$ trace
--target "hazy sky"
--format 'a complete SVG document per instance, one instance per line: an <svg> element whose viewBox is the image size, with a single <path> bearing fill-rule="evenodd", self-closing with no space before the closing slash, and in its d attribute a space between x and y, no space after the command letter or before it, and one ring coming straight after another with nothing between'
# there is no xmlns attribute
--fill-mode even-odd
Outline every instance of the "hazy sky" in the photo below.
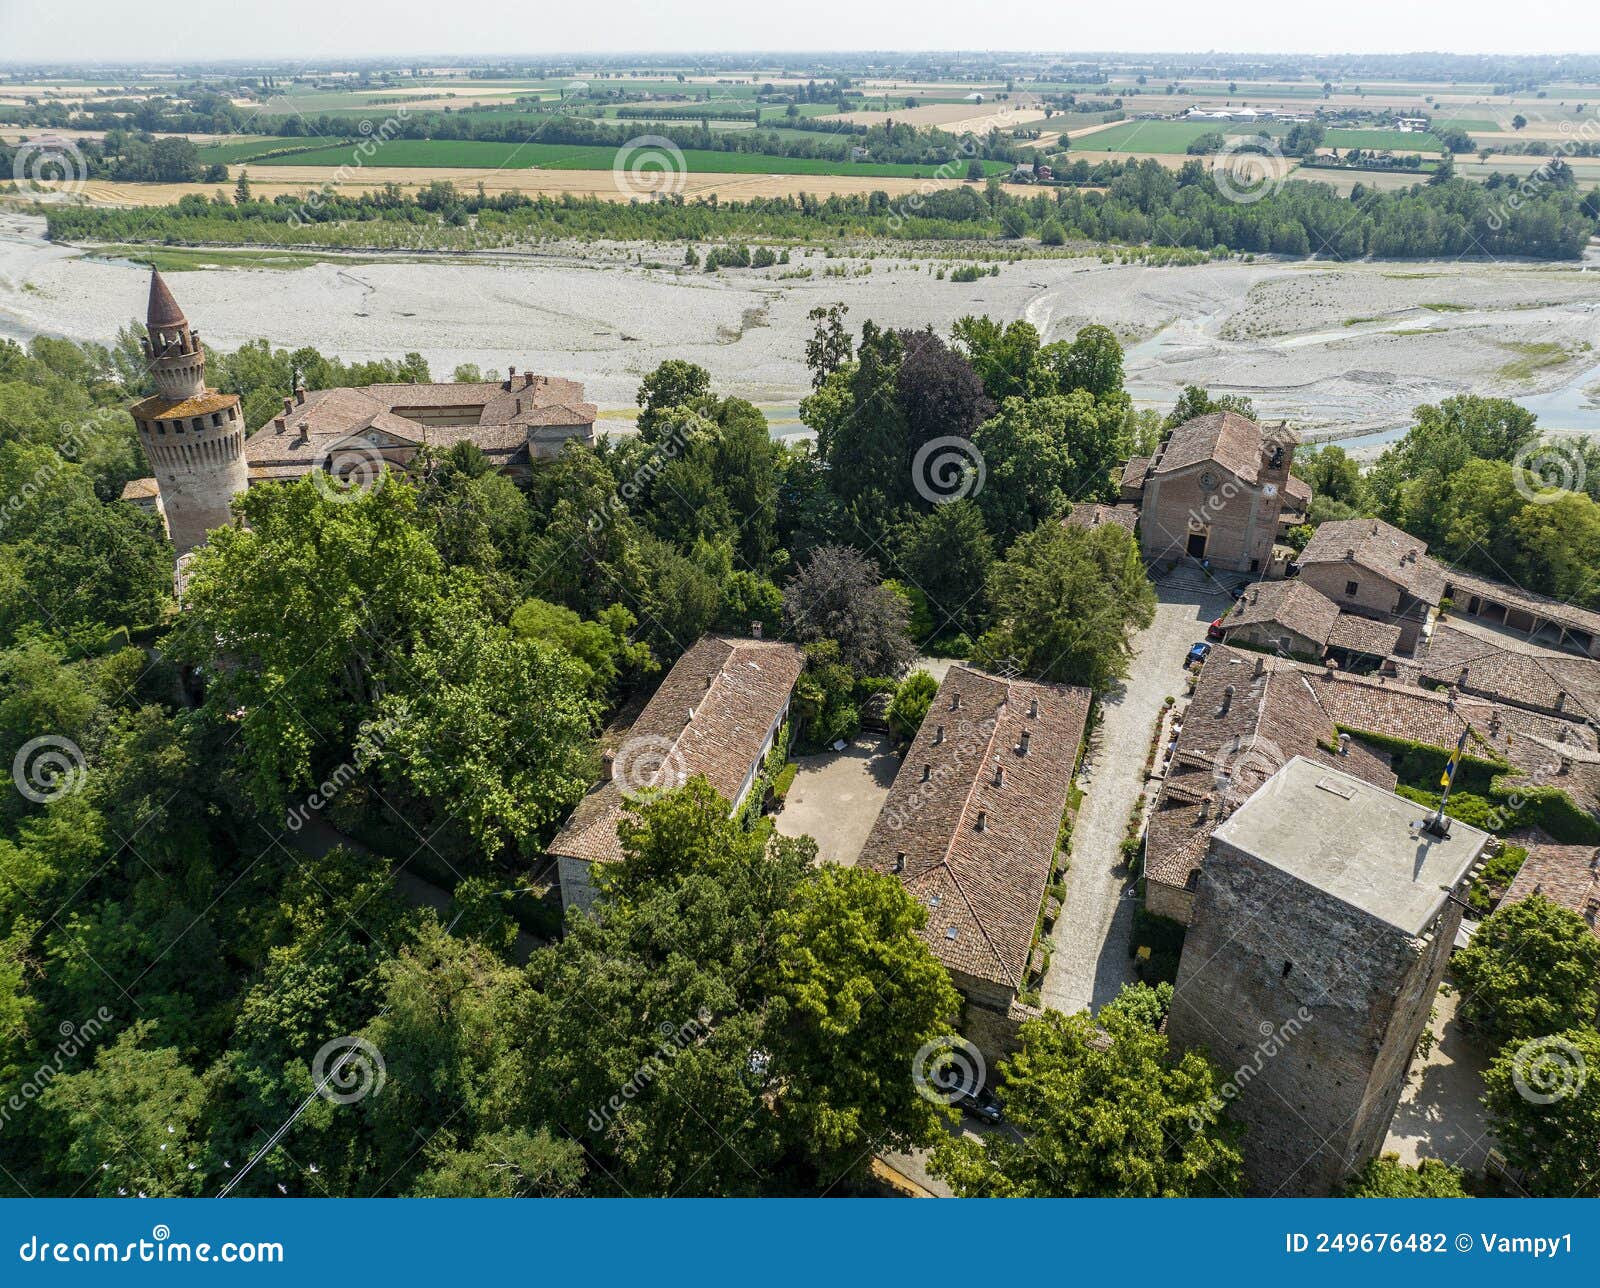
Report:
<svg viewBox="0 0 1600 1288"><path fill-rule="evenodd" d="M1434 50L1472 53L1579 52L1600 50L1600 7L1591 0L1520 0L1510 5L1482 0L1348 0L1317 4L1279 0L1137 0L1133 3L1063 3L1059 0L810 0L778 5L750 0L615 0L586 4L523 0L165 0L0 0L0 61L168 58L284 58L428 53L523 54L594 51L893 49L1184 50L1323 53Z"/></svg>

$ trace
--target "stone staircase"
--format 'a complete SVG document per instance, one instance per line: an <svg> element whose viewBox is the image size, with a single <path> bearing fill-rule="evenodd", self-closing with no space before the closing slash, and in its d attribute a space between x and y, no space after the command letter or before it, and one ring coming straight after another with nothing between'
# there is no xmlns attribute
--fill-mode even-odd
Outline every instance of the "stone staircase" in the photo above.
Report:
<svg viewBox="0 0 1600 1288"><path fill-rule="evenodd" d="M1147 567L1148 574L1155 585L1164 590L1212 595L1231 595L1242 591L1253 579L1245 575L1219 570L1204 570L1195 562L1186 560L1168 572L1164 562Z"/></svg>

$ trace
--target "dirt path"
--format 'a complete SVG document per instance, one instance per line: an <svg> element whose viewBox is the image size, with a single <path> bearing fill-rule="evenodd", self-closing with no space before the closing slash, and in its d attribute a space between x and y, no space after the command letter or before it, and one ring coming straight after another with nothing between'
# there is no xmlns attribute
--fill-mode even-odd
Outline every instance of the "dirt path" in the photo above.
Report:
<svg viewBox="0 0 1600 1288"><path fill-rule="evenodd" d="M1143 789L1145 757L1166 696L1179 696L1186 685L1182 663L1191 644L1204 638L1205 628L1230 603L1225 594L1158 587L1159 603L1153 625L1137 637L1130 674L1120 691L1104 700L1102 719L1080 780L1086 796L1074 830L1064 909L1052 935L1056 948L1042 988L1043 1005L1068 1013L1101 1006L1135 978L1128 955L1134 906L1120 852L1128 819Z"/></svg>

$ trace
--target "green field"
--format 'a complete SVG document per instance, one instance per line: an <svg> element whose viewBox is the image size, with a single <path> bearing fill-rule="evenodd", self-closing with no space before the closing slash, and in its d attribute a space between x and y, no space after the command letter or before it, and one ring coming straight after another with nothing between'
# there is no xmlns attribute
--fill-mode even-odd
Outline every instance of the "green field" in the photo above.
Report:
<svg viewBox="0 0 1600 1288"><path fill-rule="evenodd" d="M529 168L591 170L612 169L620 149L602 146L474 141L397 139L377 147L373 154L359 158L359 164L370 167L522 169ZM765 154L685 149L683 154L690 173L829 175L924 178L937 177L938 167L933 166L783 157ZM259 159L258 166L341 166L358 164L354 143ZM255 146L260 153L304 141L277 138ZM1004 162L984 162L987 173L1001 173L1010 168ZM239 155L237 148L232 163L251 161L251 154ZM211 162L211 149L200 149L203 162ZM956 166L956 177L965 177L965 163Z"/></svg>
<svg viewBox="0 0 1600 1288"><path fill-rule="evenodd" d="M1077 140L1076 146L1085 150L1125 152L1135 154L1182 154L1196 138L1218 131L1228 138L1246 138L1259 133L1281 138L1293 127L1284 122L1266 122L1258 126L1235 122L1131 121ZM1441 151L1439 140L1430 134L1373 129L1328 129L1324 146L1341 149L1352 148L1390 150L1401 152L1434 153Z"/></svg>

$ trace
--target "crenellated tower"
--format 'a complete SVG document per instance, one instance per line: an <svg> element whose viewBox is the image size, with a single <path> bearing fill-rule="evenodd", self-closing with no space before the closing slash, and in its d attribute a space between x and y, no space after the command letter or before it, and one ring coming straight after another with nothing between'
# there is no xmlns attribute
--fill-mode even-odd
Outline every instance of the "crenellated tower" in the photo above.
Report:
<svg viewBox="0 0 1600 1288"><path fill-rule="evenodd" d="M203 543L209 531L231 523L230 501L249 486L244 452L245 426L238 396L207 390L204 347L158 271L152 271L143 351L158 391L129 408L138 426L140 440L154 472L170 538L180 555Z"/></svg>

